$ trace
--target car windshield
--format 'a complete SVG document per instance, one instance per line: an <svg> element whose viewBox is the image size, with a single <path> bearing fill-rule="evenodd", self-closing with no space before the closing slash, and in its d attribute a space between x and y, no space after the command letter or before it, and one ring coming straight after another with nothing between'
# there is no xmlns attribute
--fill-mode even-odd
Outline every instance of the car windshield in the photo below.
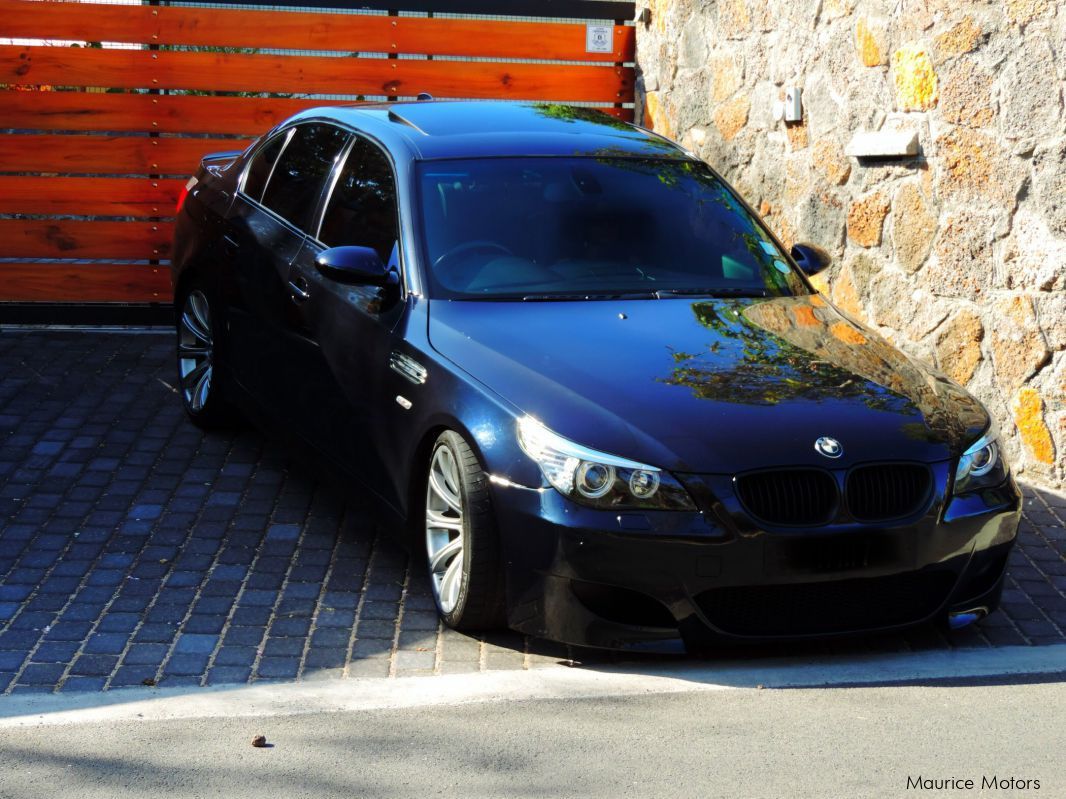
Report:
<svg viewBox="0 0 1066 799"><path fill-rule="evenodd" d="M759 221L709 168L699 162L628 158L530 157L427 161L417 165L424 238L432 296L453 299L513 299L536 300L599 298L626 296L654 298L697 295L718 296L774 296L807 294L811 291Z"/></svg>

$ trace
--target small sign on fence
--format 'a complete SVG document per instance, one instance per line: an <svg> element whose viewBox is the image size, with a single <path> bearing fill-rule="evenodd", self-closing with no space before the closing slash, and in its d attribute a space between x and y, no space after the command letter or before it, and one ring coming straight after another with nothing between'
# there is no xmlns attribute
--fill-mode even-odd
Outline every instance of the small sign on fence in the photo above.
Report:
<svg viewBox="0 0 1066 799"><path fill-rule="evenodd" d="M611 53L613 50L613 26L601 24L588 24L586 27L586 51L590 53Z"/></svg>

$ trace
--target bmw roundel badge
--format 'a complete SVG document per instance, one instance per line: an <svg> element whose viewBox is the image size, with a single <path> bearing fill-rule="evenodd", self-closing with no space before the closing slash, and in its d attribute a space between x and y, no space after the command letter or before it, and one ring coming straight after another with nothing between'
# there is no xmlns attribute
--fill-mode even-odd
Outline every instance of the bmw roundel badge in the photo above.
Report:
<svg viewBox="0 0 1066 799"><path fill-rule="evenodd" d="M816 440L814 447L817 452L826 457L834 459L841 457L843 453L843 448L840 442L833 438L823 436Z"/></svg>

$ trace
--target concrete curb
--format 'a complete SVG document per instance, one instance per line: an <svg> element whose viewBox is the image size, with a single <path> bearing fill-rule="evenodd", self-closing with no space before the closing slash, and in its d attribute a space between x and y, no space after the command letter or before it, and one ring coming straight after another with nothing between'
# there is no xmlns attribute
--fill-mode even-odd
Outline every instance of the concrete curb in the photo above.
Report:
<svg viewBox="0 0 1066 799"><path fill-rule="evenodd" d="M735 661L708 665L683 663L645 668L625 666L595 669L555 667L526 671L510 671L397 679L379 678L208 688L126 689L84 694L8 696L0 699L0 728L137 720L156 721L196 718L255 717L394 709L485 702L592 698L758 688L800 688L910 684L919 682L989 678L1022 678L1066 673L1066 644L1043 647L1007 647L991 650L959 650L796 660L785 657L756 663Z"/></svg>

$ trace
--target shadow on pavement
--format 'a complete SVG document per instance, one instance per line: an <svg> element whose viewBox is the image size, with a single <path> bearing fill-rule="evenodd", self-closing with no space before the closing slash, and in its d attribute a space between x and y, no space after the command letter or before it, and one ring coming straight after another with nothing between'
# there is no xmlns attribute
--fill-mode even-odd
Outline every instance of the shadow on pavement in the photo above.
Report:
<svg viewBox="0 0 1066 799"><path fill-rule="evenodd" d="M207 435L186 422L173 389L173 352L169 334L136 336L99 333L4 333L0 342L0 536L0 694L105 692L152 683L168 690L267 683L316 683L351 678L527 671L564 664L587 670L647 673L682 670L695 680L742 679L742 670L809 664L886 663L910 659L987 661L1007 649L1015 672L1023 672L1026 658L1038 663L1066 640L1066 501L1059 495L1025 486L1025 518L1009 566L1003 609L978 625L950 634L930 625L901 633L820 642L724 648L702 656L640 657L579 649L504 632L475 639L440 627L422 563L412 566L407 555L369 514L366 501L329 479L329 472L306 453L249 429Z"/></svg>

